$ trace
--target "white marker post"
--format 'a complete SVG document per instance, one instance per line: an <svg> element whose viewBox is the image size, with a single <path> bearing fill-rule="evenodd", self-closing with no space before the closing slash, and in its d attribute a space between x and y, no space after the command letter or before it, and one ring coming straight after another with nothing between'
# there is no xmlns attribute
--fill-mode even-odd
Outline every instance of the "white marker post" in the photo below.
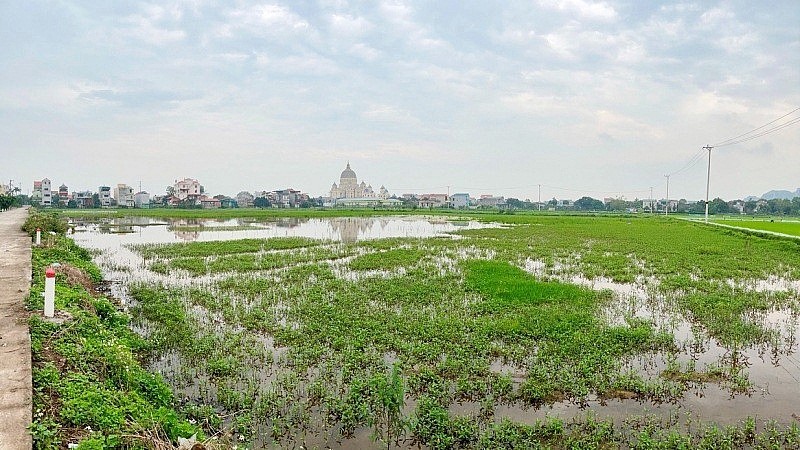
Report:
<svg viewBox="0 0 800 450"><path fill-rule="evenodd" d="M35 244L38 246L42 245L41 244L41 230L42 229L38 228L36 230L36 235Z"/></svg>
<svg viewBox="0 0 800 450"><path fill-rule="evenodd" d="M50 318L54 317L54 308L55 286L55 270L51 267L46 268L46 275L44 297L44 316Z"/></svg>

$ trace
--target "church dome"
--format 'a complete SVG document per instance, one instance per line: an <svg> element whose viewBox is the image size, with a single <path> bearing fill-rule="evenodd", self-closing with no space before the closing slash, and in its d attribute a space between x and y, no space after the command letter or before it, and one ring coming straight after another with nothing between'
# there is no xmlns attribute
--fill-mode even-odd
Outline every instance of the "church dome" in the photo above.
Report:
<svg viewBox="0 0 800 450"><path fill-rule="evenodd" d="M348 161L346 169L341 173L340 179L344 180L345 179L355 179L357 178L355 173L350 167L350 165Z"/></svg>

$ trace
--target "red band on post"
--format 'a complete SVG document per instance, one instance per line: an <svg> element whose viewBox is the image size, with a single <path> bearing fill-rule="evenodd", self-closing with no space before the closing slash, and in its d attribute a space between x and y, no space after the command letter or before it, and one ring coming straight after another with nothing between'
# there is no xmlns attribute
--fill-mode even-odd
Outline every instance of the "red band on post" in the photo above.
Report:
<svg viewBox="0 0 800 450"><path fill-rule="evenodd" d="M46 277L49 278L54 278L55 276L55 271L52 267L48 267L46 270Z"/></svg>

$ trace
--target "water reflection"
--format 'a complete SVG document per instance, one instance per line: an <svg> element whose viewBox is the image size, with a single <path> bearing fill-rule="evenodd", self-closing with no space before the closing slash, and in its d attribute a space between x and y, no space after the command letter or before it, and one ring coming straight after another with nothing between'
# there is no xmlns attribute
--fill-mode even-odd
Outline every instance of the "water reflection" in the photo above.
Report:
<svg viewBox="0 0 800 450"><path fill-rule="evenodd" d="M482 228L497 226L473 221L449 221L445 219L416 217L390 217L368 218L363 217L311 218L279 218L267 221L255 221L251 219L171 219L166 221L144 217L117 217L89 220L75 219L74 223L77 231L87 231L93 234L133 234L130 238L123 239L125 244L160 243L225 240L247 238L303 237L351 243L362 240L401 237L416 237L420 238L438 236L457 230Z"/></svg>

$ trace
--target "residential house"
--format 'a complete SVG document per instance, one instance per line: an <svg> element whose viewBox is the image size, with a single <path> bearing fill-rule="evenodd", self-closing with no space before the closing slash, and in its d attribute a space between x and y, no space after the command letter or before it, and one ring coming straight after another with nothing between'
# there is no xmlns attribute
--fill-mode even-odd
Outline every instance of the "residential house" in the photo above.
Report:
<svg viewBox="0 0 800 450"><path fill-rule="evenodd" d="M69 193L68 188L65 184L62 184L59 188L58 197L59 195L59 204L62 205L66 205L71 199L71 197Z"/></svg>
<svg viewBox="0 0 800 450"><path fill-rule="evenodd" d="M205 209L217 209L221 207L221 203L219 199L203 195L199 199L199 204Z"/></svg>
<svg viewBox="0 0 800 450"><path fill-rule="evenodd" d="M197 180L190 178L186 178L179 181L175 180L173 195L179 199L180 201L191 200L197 201L202 195L202 187Z"/></svg>
<svg viewBox="0 0 800 450"><path fill-rule="evenodd" d="M134 206L137 208L150 208L150 196L148 192L144 191L139 191L134 196Z"/></svg>
<svg viewBox="0 0 800 450"><path fill-rule="evenodd" d="M451 196L450 201L451 207L457 209L465 209L470 207L470 198L468 193L456 193Z"/></svg>
<svg viewBox="0 0 800 450"><path fill-rule="evenodd" d="M94 208L94 194L90 191L81 191L77 192L72 192L72 200L74 200L77 208Z"/></svg>
<svg viewBox="0 0 800 450"><path fill-rule="evenodd" d="M31 199L38 202L42 206L52 206L52 200L51 181L47 178L45 178L40 181L34 181L34 186L32 194Z"/></svg>
<svg viewBox="0 0 800 450"><path fill-rule="evenodd" d="M239 207L244 208L248 208L253 207L253 203L255 198L250 192L242 191L236 195L236 201Z"/></svg>
<svg viewBox="0 0 800 450"><path fill-rule="evenodd" d="M481 195L478 201L478 206L482 207L495 208L506 208L506 203L504 196L485 195Z"/></svg>
<svg viewBox="0 0 800 450"><path fill-rule="evenodd" d="M126 184L120 183L114 189L114 197L116 201L118 207L133 208L135 205L135 200L134 189Z"/></svg>
<svg viewBox="0 0 800 450"><path fill-rule="evenodd" d="M112 198L111 193L111 187L107 186L99 186L98 191L98 197L101 208L107 208L111 206L111 202Z"/></svg>
<svg viewBox="0 0 800 450"><path fill-rule="evenodd" d="M424 194L419 197L418 204L419 208L445 208L449 207L449 196L446 194L435 194Z"/></svg>

